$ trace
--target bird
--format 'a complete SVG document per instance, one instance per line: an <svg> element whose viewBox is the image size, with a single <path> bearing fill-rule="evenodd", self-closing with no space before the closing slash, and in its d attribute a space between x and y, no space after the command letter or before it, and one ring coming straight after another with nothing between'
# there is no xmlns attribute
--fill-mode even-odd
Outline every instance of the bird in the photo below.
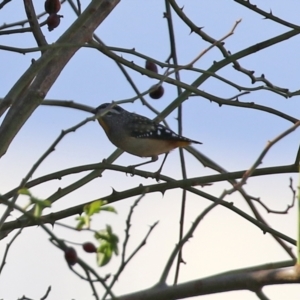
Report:
<svg viewBox="0 0 300 300"><path fill-rule="evenodd" d="M165 154L163 161L159 169L155 172L157 181L169 152L174 149L180 147L185 147L193 143L198 144L202 144L201 142L187 138L177 134L170 129L144 116L130 112L115 104L111 103L103 103L92 111L112 144L126 152L139 157L150 157L151 160L138 164L129 166L132 170L132 174L134 174L134 169L137 167L158 161L158 155Z"/></svg>

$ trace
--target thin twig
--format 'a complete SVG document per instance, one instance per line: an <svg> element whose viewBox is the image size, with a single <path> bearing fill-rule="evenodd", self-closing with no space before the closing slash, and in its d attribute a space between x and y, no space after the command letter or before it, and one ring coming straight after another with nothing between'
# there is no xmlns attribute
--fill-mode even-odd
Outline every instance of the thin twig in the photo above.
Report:
<svg viewBox="0 0 300 300"><path fill-rule="evenodd" d="M136 97L132 98L131 99L132 102L139 99L142 103L144 105L151 111L158 115L159 113L153 106L149 104L143 96L149 94L147 93L151 93L149 88L145 93L141 93L134 82L129 74L122 64L116 60L114 60L114 61L125 77L136 94ZM78 10L77 8L73 1L74 0L67 0L69 4L77 16L81 15L80 14L79 5L78 6ZM106 47L107 47L103 41L94 33L93 35L93 39L100 44ZM163 119L164 126L169 127L166 121L164 120Z"/></svg>
<svg viewBox="0 0 300 300"><path fill-rule="evenodd" d="M223 43L219 43L219 44L215 46L219 49L224 57L224 61L229 59L232 63L234 68L238 71L246 75L250 78L252 83L260 81L265 83L269 87L273 89L277 89L279 93L280 92L286 93L290 96L291 94L288 89L279 87L274 85L268 80L264 76L256 77L254 75L254 71L243 68L237 60L240 58L234 57L237 53L233 55L224 47ZM181 8L177 4L175 0L168 0L177 14L187 26L191 29L191 33L193 32L199 35L203 40L213 44L216 40L210 36L197 26L186 16ZM246 51L248 55L252 54L248 50L256 48L255 52L256 51L260 51L265 46L265 42L263 42L252 46L239 52L240 53ZM287 27L295 28L289 32L294 35L299 34L299 26L296 27L290 26ZM240 4L254 6L248 1L239 0ZM271 13L270 18L271 20L272 15ZM293 25L290 22L289 25Z"/></svg>
<svg viewBox="0 0 300 300"><path fill-rule="evenodd" d="M3 0L0 4L0 9L1 9L12 0Z"/></svg>
<svg viewBox="0 0 300 300"><path fill-rule="evenodd" d="M250 1L240 0L233 0L236 2L241 5L242 5L255 12L263 16L264 16L265 19L269 19L277 23L288 27L299 31L300 33L300 26L291 23L286 21L281 18L275 16L272 12L268 13L259 8L258 8L256 4L251 4Z"/></svg>
<svg viewBox="0 0 300 300"><path fill-rule="evenodd" d="M129 261L129 257L127 260L126 257L126 251L129 240L130 235L129 233L131 225L131 219L135 208L139 203L144 196L144 194L143 194L137 199L136 199L130 209L128 216L126 220L125 237L123 244L122 250L121 261L120 265L117 271L113 277L113 279L109 286L110 290L112 288L120 276L122 272L125 268ZM149 236L150 233L156 225L155 223L155 225L152 229L152 225L146 237ZM107 293L105 293L102 299L106 299ZM140 249L139 246L137 249L141 250ZM130 255L132 256L130 259L134 256ZM144 240L146 243L145 239Z"/></svg>
<svg viewBox="0 0 300 300"><path fill-rule="evenodd" d="M249 177L252 175L255 170L262 162L262 160L273 145L274 145L286 136L297 129L300 125L300 121L298 121L291 127L279 135L274 139L273 140L268 142L267 146L266 146L252 166L246 171L242 178L233 188L229 190L225 190L220 197L223 199L227 195L231 194L236 191L244 185Z"/></svg>
<svg viewBox="0 0 300 300"><path fill-rule="evenodd" d="M126 191L125 196L123 191L102 197L110 203L112 203L124 198L124 196L128 197L132 197L140 195L143 193L161 192L163 193L167 190L177 188L185 188L189 191L197 195L205 198L211 201L217 201L218 198L190 186L201 185L207 182L218 182L226 180L226 181L234 179L241 178L245 171L236 172L191 178L186 180L177 180L175 181L166 176L161 176L165 180L169 182L145 186L140 186ZM294 245L297 244L295 240L271 228L267 225L253 218L227 201L222 201L221 205L231 210L260 228L264 232L268 232ZM84 205L94 201L93 199L91 201L54 213L49 214L42 217L42 222L53 224L53 222L81 213ZM251 176L256 176L272 174L280 174L285 173L298 172L298 169L293 165L287 166L259 169L257 169ZM3 232L11 231L21 226L25 227L37 225L36 222L26 220L26 219L19 218L15 221L6 222L3 226ZM104 168L99 165L88 166L95 170L79 181L88 181L99 176ZM61 197L80 187L81 184L75 182L76 187L72 188L69 186L59 190L57 197ZM154 174L152 173L136 170L136 174ZM6 195L0 198L5 205L8 197ZM90 170L86 166L82 166L82 171ZM117 168L123 168L123 172L128 172L127 168L119 166ZM107 168L115 169L115 165L108 165ZM55 197L55 193L50 201L54 202ZM71 169L73 169L72 167L67 174L72 174ZM62 174L57 173L59 178Z"/></svg>
<svg viewBox="0 0 300 300"><path fill-rule="evenodd" d="M18 188L16 189L18 190L25 186L26 183L36 170L41 164L50 154L50 153L54 151L58 143L69 133L73 132L90 121L95 120L96 116L94 116L86 119L80 122L76 125L66 130L61 132L61 133L57 138L50 146L46 151L37 161L31 168L27 174L21 182ZM15 194L12 200L11 199L12 206L8 206L2 215L0 219L0 229L9 215L13 206L16 202L18 198L18 193L15 193Z"/></svg>
<svg viewBox="0 0 300 300"><path fill-rule="evenodd" d="M0 274L1 274L6 263L6 259L8 254L9 249L18 236L21 234L23 228L20 228L11 240L6 246L6 247L3 257L2 262L0 268Z"/></svg>
<svg viewBox="0 0 300 300"><path fill-rule="evenodd" d="M0 200L8 206L10 206L12 210L14 209L22 213L27 219L35 222L48 234L50 238L50 242L61 250L63 251L67 249L67 247L65 243L60 239L56 237L54 233L43 223L42 217L40 218L35 217L34 215L29 212L26 211L22 208L14 203L8 202L4 197L0 195ZM101 283L105 289L109 292L110 296L114 298L114 294L112 292L109 288L104 279L99 276L96 271L79 258L78 257L77 263L85 270L87 270L96 277L97 281Z"/></svg>
<svg viewBox="0 0 300 300"><path fill-rule="evenodd" d="M265 209L268 213L279 214L287 214L291 208L293 208L295 204L296 196L296 192L293 187L292 184L293 184L293 180L294 179L290 178L290 182L289 187L292 192L292 199L291 204L288 204L285 210L279 211L281 210L275 210L271 209L265 204L261 201L260 197L249 197L253 200L257 202L263 207L265 208Z"/></svg>
<svg viewBox="0 0 300 300"><path fill-rule="evenodd" d="M195 220L191 227L186 234L173 250L168 260L160 279L158 283L159 286L164 286L166 283L167 278L172 266L175 259L178 253L182 248L185 243L191 238L194 232L201 221L208 213L218 205L220 204L221 200L218 200L206 208Z"/></svg>
<svg viewBox="0 0 300 300"><path fill-rule="evenodd" d="M129 241L130 235L131 219L133 215L134 210L137 206L141 200L145 195L146 194L143 194L135 200L133 204L130 208L126 221L125 236L124 242L123 243L123 247L121 259L121 265L125 262L126 252L127 246ZM121 269L121 266L118 268Z"/></svg>
<svg viewBox="0 0 300 300"><path fill-rule="evenodd" d="M92 291L93 291L93 295L94 295L96 300L99 300L100 299L96 290L95 287L94 283L91 278L90 274L88 270L85 270L86 275L91 287Z"/></svg>
<svg viewBox="0 0 300 300"><path fill-rule="evenodd" d="M174 65L178 65L174 28L173 24L172 13L168 0L165 0L166 16L168 27L170 43L170 49L171 47L170 55L168 59L168 63L172 59ZM187 192L184 188L182 191L181 202L180 216L179 225L180 223L178 242L182 241L184 229L185 212L186 202L186 196ZM174 285L178 282L180 267L183 261L182 252L182 248L178 253L176 266L174 278ZM186 168L184 154L183 149L179 148L180 163L182 175L182 178L185 179L187 178ZM182 105L179 105L178 108L177 118L178 124L178 134L182 136ZM180 81L180 70L177 68L175 68L175 78ZM182 94L182 88L177 85L177 95Z"/></svg>
<svg viewBox="0 0 300 300"><path fill-rule="evenodd" d="M33 0L23 0L24 2L25 11L30 25L31 30L36 41L39 47L44 46L48 44L40 28L40 26L37 20L37 18L34 7L32 1Z"/></svg>
<svg viewBox="0 0 300 300"><path fill-rule="evenodd" d="M40 298L42 299L39 300L45 300L48 296L51 290L51 286L50 285L47 289L47 290L44 296Z"/></svg>

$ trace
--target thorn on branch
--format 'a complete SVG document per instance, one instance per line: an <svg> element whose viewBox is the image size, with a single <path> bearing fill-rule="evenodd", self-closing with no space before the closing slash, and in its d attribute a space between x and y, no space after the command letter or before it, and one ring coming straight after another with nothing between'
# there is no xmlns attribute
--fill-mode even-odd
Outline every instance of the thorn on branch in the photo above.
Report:
<svg viewBox="0 0 300 300"><path fill-rule="evenodd" d="M117 192L112 186L112 195L116 195L120 192Z"/></svg>

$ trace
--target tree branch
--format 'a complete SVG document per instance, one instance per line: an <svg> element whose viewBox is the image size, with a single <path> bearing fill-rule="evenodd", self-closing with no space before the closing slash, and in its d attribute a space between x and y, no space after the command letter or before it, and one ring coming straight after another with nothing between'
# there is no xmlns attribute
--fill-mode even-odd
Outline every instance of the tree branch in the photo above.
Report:
<svg viewBox="0 0 300 300"><path fill-rule="evenodd" d="M262 287L271 285L290 284L300 284L300 268L296 266L288 268L271 270L267 270L251 272L245 272L230 274L226 275L226 274L217 275L192 281L174 286L155 286L149 289L126 295L118 297L118 300L169 300L182 299L190 297L226 292L230 291L247 290L255 292Z"/></svg>
<svg viewBox="0 0 300 300"><path fill-rule="evenodd" d="M6 106L12 103L11 108L6 115L0 128L0 157L4 155L13 139L32 113L41 103L49 90L59 75L62 70L79 48L75 47L67 49L55 49L47 51L39 60L34 63L32 68L30 67L18 81L4 99L5 105L0 113L8 107ZM119 0L93 0L86 9L67 31L58 39L57 44L64 43L84 43L90 40L94 31L102 22L119 2ZM33 82L22 97L18 98L20 92L32 79L36 76ZM23 78L29 72L29 78Z"/></svg>

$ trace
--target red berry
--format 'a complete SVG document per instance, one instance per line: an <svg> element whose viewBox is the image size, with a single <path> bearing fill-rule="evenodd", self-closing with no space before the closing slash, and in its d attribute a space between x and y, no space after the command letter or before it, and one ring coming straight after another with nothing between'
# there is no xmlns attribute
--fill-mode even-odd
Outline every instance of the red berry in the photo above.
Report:
<svg viewBox="0 0 300 300"><path fill-rule="evenodd" d="M59 0L46 0L44 5L45 11L49 14L57 13L60 9L61 8L61 4Z"/></svg>
<svg viewBox="0 0 300 300"><path fill-rule="evenodd" d="M149 95L152 99L158 99L162 97L164 93L164 89L162 85L159 86L150 92ZM154 85L152 88L155 87Z"/></svg>
<svg viewBox="0 0 300 300"><path fill-rule="evenodd" d="M68 264L73 266L74 265L76 264L77 260L77 254L75 249L71 247L68 247L65 251L65 258Z"/></svg>
<svg viewBox="0 0 300 300"><path fill-rule="evenodd" d="M89 242L87 242L82 245L82 246L85 251L89 253L93 253L97 252L97 250L93 243Z"/></svg>
<svg viewBox="0 0 300 300"><path fill-rule="evenodd" d="M149 60L146 60L145 67L146 69L151 71L155 73L158 73L157 65L153 62Z"/></svg>
<svg viewBox="0 0 300 300"><path fill-rule="evenodd" d="M55 13L51 14L50 14L46 21L48 26L48 30L51 31L55 28L60 24L60 18L63 16L59 15L58 15Z"/></svg>

